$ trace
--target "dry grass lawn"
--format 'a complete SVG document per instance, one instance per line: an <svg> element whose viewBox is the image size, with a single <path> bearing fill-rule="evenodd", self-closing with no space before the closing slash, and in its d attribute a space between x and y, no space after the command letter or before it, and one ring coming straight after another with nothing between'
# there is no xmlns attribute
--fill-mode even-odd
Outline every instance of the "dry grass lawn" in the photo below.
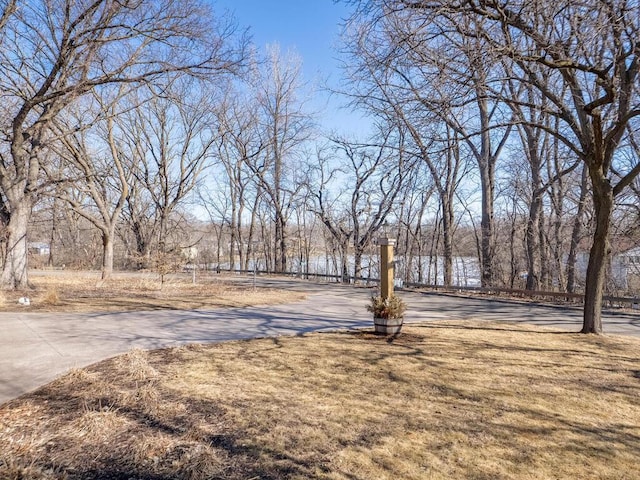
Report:
<svg viewBox="0 0 640 480"><path fill-rule="evenodd" d="M588 336L530 327L474 322L436 322L407 328L398 338L384 338L368 332L327 333L175 348L150 352L136 351L69 374L31 394L0 407L0 478L133 479L379 479L640 479L640 342L636 339Z"/></svg>
<svg viewBox="0 0 640 480"><path fill-rule="evenodd" d="M194 285L189 275L169 275L162 285L159 275L154 273L115 273L113 278L105 282L101 282L99 272L58 271L54 272L32 271L29 277L33 287L27 291L0 292L0 311L86 312L167 309L186 309L224 307L242 307L262 304L285 303L301 300L305 295L299 293L257 287L256 289L239 286L216 275L200 275ZM18 299L24 296L29 297L31 302L29 306L18 305Z"/></svg>

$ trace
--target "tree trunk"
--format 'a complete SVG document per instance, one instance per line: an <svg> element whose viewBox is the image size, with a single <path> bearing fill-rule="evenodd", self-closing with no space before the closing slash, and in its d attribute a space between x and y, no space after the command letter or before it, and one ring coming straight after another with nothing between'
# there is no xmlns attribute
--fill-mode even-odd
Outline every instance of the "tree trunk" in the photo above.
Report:
<svg viewBox="0 0 640 480"><path fill-rule="evenodd" d="M3 288L11 290L28 288L28 271L27 229L31 211L31 201L26 196L16 201L12 202L8 225L7 226L7 236L6 257L0 281Z"/></svg>
<svg viewBox="0 0 640 480"><path fill-rule="evenodd" d="M273 238L270 231L267 227L265 218L261 214L260 219L260 235L262 239L262 247L265 265L265 270L269 273L275 272L275 265L273 259L271 243Z"/></svg>
<svg viewBox="0 0 640 480"><path fill-rule="evenodd" d="M417 271L417 283L423 283L424 277L424 267L423 263L424 255L424 244L423 237L422 228L420 224L418 224L418 228L416 230L416 235L418 246L417 250L418 254ZM418 220L421 221L421 219Z"/></svg>
<svg viewBox="0 0 640 480"><path fill-rule="evenodd" d="M287 272L287 248L285 232L285 227L283 224L281 231L280 243L279 247L280 255L279 259L280 265L280 271L284 273Z"/></svg>
<svg viewBox="0 0 640 480"><path fill-rule="evenodd" d="M563 288L565 284L565 278L564 267L562 257L565 243L562 238L562 231L563 227L562 222L562 215L557 215L553 220L553 226L554 240L552 245L549 241L546 249L553 255L553 259L549 258L549 265L553 265L551 268L555 269L555 275L551 274L549 279L550 285L554 290ZM543 258L542 261L546 261Z"/></svg>
<svg viewBox="0 0 640 480"><path fill-rule="evenodd" d="M495 259L494 236L494 203L495 163L498 152L493 153L491 147L490 110L486 86L483 82L487 79L474 76L473 80L475 84L476 96L481 130L480 137L480 151L477 160L480 175L481 191L481 286L486 287L493 286L495 279L494 263ZM472 65L478 74L482 69Z"/></svg>
<svg viewBox="0 0 640 480"><path fill-rule="evenodd" d="M550 249L547 232L552 228L547 222L549 221L544 214L544 212L542 212L539 218L539 225L538 232L539 238L538 242L539 246L540 262L540 268L539 287L546 290L552 289L552 273L554 265L552 263L550 259Z"/></svg>
<svg viewBox="0 0 640 480"><path fill-rule="evenodd" d="M568 293L575 293L576 289L576 273L577 253L579 244L582 234L582 223L586 204L586 200L588 188L588 171L586 165L582 172L581 190L576 213L574 219L571 238L570 249L566 265L567 284L566 289Z"/></svg>
<svg viewBox="0 0 640 480"><path fill-rule="evenodd" d="M362 277L362 261L363 251L360 245L354 245L354 284L358 284L358 279Z"/></svg>
<svg viewBox="0 0 640 480"><path fill-rule="evenodd" d="M526 232L527 270L526 290L534 291L538 289L539 283L539 271L537 263L540 256L539 229L540 223L541 201L541 194L536 187L530 206Z"/></svg>
<svg viewBox="0 0 640 480"><path fill-rule="evenodd" d="M140 221L134 220L131 225L131 228L135 238L136 244L136 252L138 256L137 267L139 270L148 268L150 251L150 242L148 237L143 230L145 230Z"/></svg>
<svg viewBox="0 0 640 480"><path fill-rule="evenodd" d="M275 239L274 252L275 255L274 262L275 260L274 269L276 273L282 273L283 271L281 267L280 260L280 247L281 229L281 225L279 216L276 211L274 226L275 229L274 232Z"/></svg>
<svg viewBox="0 0 640 480"><path fill-rule="evenodd" d="M286 227L286 222L282 213L283 212L276 211L275 232L275 241L276 245L275 252L275 271L278 273L285 273L287 268L287 252L286 235L285 231Z"/></svg>
<svg viewBox="0 0 640 480"><path fill-rule="evenodd" d="M236 234L235 221L232 220L230 226L230 230L229 253L229 266L230 270L235 270L235 256ZM232 216L233 219L233 213Z"/></svg>
<svg viewBox="0 0 640 480"><path fill-rule="evenodd" d="M103 252L102 259L101 280L108 280L112 276L113 270L114 253L113 232L103 231L102 232Z"/></svg>
<svg viewBox="0 0 640 480"><path fill-rule="evenodd" d="M511 266L510 271L509 288L515 288L515 284L520 269L519 267L519 263L516 258L516 254L515 250L516 246L517 222L517 218L514 210L511 216L511 220L510 239L509 244L510 266ZM517 200L513 199L514 207L515 211L515 204Z"/></svg>
<svg viewBox="0 0 640 480"><path fill-rule="evenodd" d="M453 220L454 216L452 206L452 202L448 201L442 201L443 217L442 221L443 235L443 246L444 252L443 267L443 284L447 287L451 286L453 282Z"/></svg>
<svg viewBox="0 0 640 480"><path fill-rule="evenodd" d="M54 197L52 212L52 227L50 232L49 243L49 252L47 260L47 267L53 267L54 263L54 245L56 233L57 221L57 215L56 200Z"/></svg>
<svg viewBox="0 0 640 480"><path fill-rule="evenodd" d="M348 253L348 239L344 240L341 246L341 283L349 283L349 276Z"/></svg>
<svg viewBox="0 0 640 480"><path fill-rule="evenodd" d="M253 254L253 269L256 270L258 269L258 261L255 255L253 247L254 232L256 227L256 223L258 207L260 196L258 191L253 206L251 210L251 218L248 231L246 245L245 270L249 270L249 262Z"/></svg>
<svg viewBox="0 0 640 480"><path fill-rule="evenodd" d="M305 238L305 250L304 254L305 260L305 269L304 271L305 275L304 279L309 279L310 272L311 242L309 238Z"/></svg>
<svg viewBox="0 0 640 480"><path fill-rule="evenodd" d="M215 270L219 273L222 256L222 244L223 226L222 222L217 230L213 229L216 233L216 263L217 265Z"/></svg>
<svg viewBox="0 0 640 480"><path fill-rule="evenodd" d="M588 168L593 187L593 196L596 226L588 264L585 289L585 300L582 333L591 333L598 334L602 333L602 323L601 314L607 263L611 249L609 238L610 223L614 202L613 190L609 181L598 166Z"/></svg>
<svg viewBox="0 0 640 480"><path fill-rule="evenodd" d="M480 173L481 181L481 263L481 285L484 287L489 287L493 285L494 279L494 269L493 265L494 257L494 240L493 199L494 183L488 164L482 168Z"/></svg>

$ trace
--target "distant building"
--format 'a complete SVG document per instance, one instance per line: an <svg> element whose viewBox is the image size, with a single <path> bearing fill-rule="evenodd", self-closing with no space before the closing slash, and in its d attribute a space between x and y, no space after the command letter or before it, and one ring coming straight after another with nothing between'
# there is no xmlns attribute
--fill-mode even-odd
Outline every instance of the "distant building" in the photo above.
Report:
<svg viewBox="0 0 640 480"><path fill-rule="evenodd" d="M197 258L198 254L198 250L196 247L192 246L190 247L186 247L182 248L180 253L183 258L189 262L192 262Z"/></svg>
<svg viewBox="0 0 640 480"><path fill-rule="evenodd" d="M640 247L636 247L628 250L617 255L620 259L620 262L632 270L635 269L637 274L640 269Z"/></svg>
<svg viewBox="0 0 640 480"><path fill-rule="evenodd" d="M625 287L630 290L636 295L639 293L640 283L640 247L635 247L615 255L614 258L618 267L623 273L625 280Z"/></svg>
<svg viewBox="0 0 640 480"><path fill-rule="evenodd" d="M29 242L27 246L29 254L35 255L46 256L50 255L50 247L49 243L41 242Z"/></svg>

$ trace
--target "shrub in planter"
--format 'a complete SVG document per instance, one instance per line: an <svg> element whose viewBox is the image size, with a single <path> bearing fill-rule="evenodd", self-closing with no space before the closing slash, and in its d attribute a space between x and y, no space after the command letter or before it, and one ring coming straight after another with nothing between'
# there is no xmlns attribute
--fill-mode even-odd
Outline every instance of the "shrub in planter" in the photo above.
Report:
<svg viewBox="0 0 640 480"><path fill-rule="evenodd" d="M374 324L376 333L393 334L399 333L403 323L404 313L406 309L405 303L396 295L392 295L386 298L379 296L373 296L369 305L367 305L367 310L374 314Z"/></svg>

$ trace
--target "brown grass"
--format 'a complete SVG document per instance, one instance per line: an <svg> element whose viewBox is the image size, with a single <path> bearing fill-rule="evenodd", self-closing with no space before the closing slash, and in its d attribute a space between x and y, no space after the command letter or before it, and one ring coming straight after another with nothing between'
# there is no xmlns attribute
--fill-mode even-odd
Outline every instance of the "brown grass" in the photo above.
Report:
<svg viewBox="0 0 640 480"><path fill-rule="evenodd" d="M200 275L196 284L192 284L191 275L173 275L164 277L166 283L162 284L158 275L153 273L117 273L108 281L101 282L99 272L76 272L68 271L50 272L32 271L30 275L31 289L25 291L1 292L0 303L0 311L44 311L51 312L60 311L71 312L209 308L220 307L243 307L264 304L293 302L305 298L303 294L258 287L254 289L247 285L241 286L214 275ZM28 296L31 301L30 306L18 305L18 298Z"/></svg>
<svg viewBox="0 0 640 480"><path fill-rule="evenodd" d="M538 328L474 322L436 322L422 326L407 326L398 338L386 338L363 332L323 334L183 347L149 352L137 350L84 370L77 370L31 394L0 407L0 478L309 479L638 479L640 451L640 342L636 339L587 336Z"/></svg>

